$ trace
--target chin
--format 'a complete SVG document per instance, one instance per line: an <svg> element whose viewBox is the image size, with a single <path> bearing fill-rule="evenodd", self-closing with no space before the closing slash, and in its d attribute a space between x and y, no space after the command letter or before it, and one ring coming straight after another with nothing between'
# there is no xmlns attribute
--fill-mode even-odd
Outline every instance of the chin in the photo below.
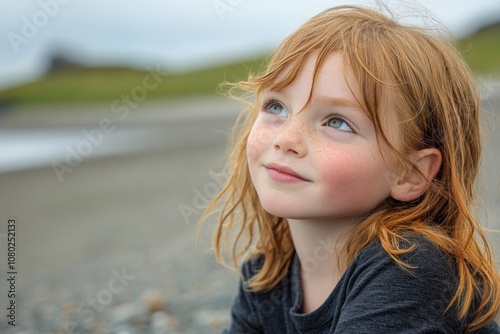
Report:
<svg viewBox="0 0 500 334"><path fill-rule="evenodd" d="M285 218L290 218L288 217L290 214L290 210L285 210L287 209L280 206L267 203L265 203L261 202L261 204L264 210L268 213L274 216Z"/></svg>
<svg viewBox="0 0 500 334"><path fill-rule="evenodd" d="M274 216L283 218L292 219L306 219L311 217L316 216L317 213L310 203L306 203L306 201L299 201L294 198L287 198L282 194L272 193L266 192L265 194L259 195L259 200L262 207L265 211Z"/></svg>
<svg viewBox="0 0 500 334"><path fill-rule="evenodd" d="M296 206L276 205L272 205L268 203L265 204L261 203L264 210L270 214L274 216L283 218L288 219L304 219L311 216L311 215L298 209Z"/></svg>

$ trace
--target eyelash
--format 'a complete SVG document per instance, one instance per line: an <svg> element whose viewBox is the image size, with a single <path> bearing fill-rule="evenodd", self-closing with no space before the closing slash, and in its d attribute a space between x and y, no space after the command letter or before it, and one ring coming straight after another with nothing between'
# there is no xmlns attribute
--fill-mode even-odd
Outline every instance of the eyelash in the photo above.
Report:
<svg viewBox="0 0 500 334"><path fill-rule="evenodd" d="M340 120L340 121L345 123L350 129L352 133L357 133L355 132L353 127L342 115L338 114L332 114L327 117L324 123L325 126L328 126L328 124L331 120L336 119Z"/></svg>
<svg viewBox="0 0 500 334"><path fill-rule="evenodd" d="M338 114L330 114L326 119L324 123L324 126L328 126L328 124L331 120L336 119L337 119L345 123L350 129L352 133L357 133L355 132L353 127L342 115ZM271 105L276 104L284 108L283 104L278 100L274 98L269 98L263 102L260 108L262 112L270 113L268 109Z"/></svg>
<svg viewBox="0 0 500 334"><path fill-rule="evenodd" d="M284 108L282 103L278 100L274 98L269 98L262 103L261 107L261 111L266 112L268 112L268 108L273 104L277 104Z"/></svg>

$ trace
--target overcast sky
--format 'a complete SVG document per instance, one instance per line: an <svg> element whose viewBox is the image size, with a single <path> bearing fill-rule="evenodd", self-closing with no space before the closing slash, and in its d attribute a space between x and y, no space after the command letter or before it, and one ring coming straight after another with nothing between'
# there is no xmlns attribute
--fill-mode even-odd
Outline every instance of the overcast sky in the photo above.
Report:
<svg viewBox="0 0 500 334"><path fill-rule="evenodd" d="M20 1L3 1L0 8L0 86L16 84L35 77L44 71L48 57L56 50L63 50L69 56L86 63L98 65L117 64L140 67L148 65L160 65L171 70L183 70L204 66L208 64L246 58L258 53L272 49L285 37L311 16L328 7L348 3L375 6L376 1L361 0L348 2L335 0L284 0L280 1L264 0L150 0L137 1L125 0L24 0ZM402 1L386 0L386 4L394 11L404 16L412 15L427 8L431 14L458 36L468 33L477 26L494 18L500 18L500 0L476 0Z"/></svg>

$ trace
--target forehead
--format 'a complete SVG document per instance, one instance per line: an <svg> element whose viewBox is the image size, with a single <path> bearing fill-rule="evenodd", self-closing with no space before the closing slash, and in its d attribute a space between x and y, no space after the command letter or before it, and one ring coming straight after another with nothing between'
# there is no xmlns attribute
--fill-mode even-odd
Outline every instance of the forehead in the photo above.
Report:
<svg viewBox="0 0 500 334"><path fill-rule="evenodd" d="M325 56L314 54L309 55L300 61L292 61L288 64L272 78L261 85L260 92L290 90L295 90L309 93L310 97L337 97L352 101L352 103L360 106L359 99L358 86L350 68L344 66L343 55L339 52L335 52Z"/></svg>
<svg viewBox="0 0 500 334"><path fill-rule="evenodd" d="M301 73L310 78L310 94L314 97L328 100L332 99L342 101L350 106L363 109L360 100L360 96L359 89L351 69L345 65L342 54L337 52L326 57L323 63L318 63L318 57L311 57L306 64L310 67L305 67Z"/></svg>
<svg viewBox="0 0 500 334"><path fill-rule="evenodd" d="M344 65L343 55L339 52L335 52L325 56L314 54L307 57L299 66L295 63L290 64L281 71L276 79L276 83L263 88L262 92L265 96L267 92L278 92L295 97L303 102L303 109L305 109L311 104L325 104L349 107L359 109L364 112L370 117L363 108L357 83L350 68ZM288 82L287 85L282 84Z"/></svg>

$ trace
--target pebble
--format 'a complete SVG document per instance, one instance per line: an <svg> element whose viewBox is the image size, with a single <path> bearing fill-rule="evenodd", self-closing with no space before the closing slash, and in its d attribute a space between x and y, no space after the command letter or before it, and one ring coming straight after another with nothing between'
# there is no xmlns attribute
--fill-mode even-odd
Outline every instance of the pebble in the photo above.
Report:
<svg viewBox="0 0 500 334"><path fill-rule="evenodd" d="M197 322L200 327L208 327L214 329L221 329L227 325L230 319L230 313L226 310L203 310L197 314L196 319Z"/></svg>
<svg viewBox="0 0 500 334"><path fill-rule="evenodd" d="M147 309L150 313L154 313L163 309L164 309L166 303L160 291L153 289L149 289L151 290L147 290L142 294L141 299Z"/></svg>
<svg viewBox="0 0 500 334"><path fill-rule="evenodd" d="M112 269L121 270L122 263L104 257L92 263L75 263L75 267L56 273L49 272L31 276L19 282L18 288L19 294L16 327L7 326L0 320L0 334L65 334L70 333L119 334L175 334L188 333L219 334L229 323L230 307L237 284L238 278L235 274L219 265L209 256L196 259L183 259L184 254L173 254L163 257L157 256L149 263L147 254L138 253L144 261L134 267L126 267L125 273L129 279L118 289L118 281L113 281L113 291L109 290L111 280L116 279ZM100 291L108 290L112 292L111 298L105 299ZM161 248L154 251L159 254L167 254ZM54 281L56 274L59 281ZM177 264L174 268L170 262Z"/></svg>
<svg viewBox="0 0 500 334"><path fill-rule="evenodd" d="M138 324L147 322L148 317L146 308L142 304L138 303L126 303L114 307L109 311L110 315L110 321L117 324L125 323Z"/></svg>
<svg viewBox="0 0 500 334"><path fill-rule="evenodd" d="M166 334L173 330L177 329L179 324L177 317L170 315L163 311L158 311L153 314L151 318L152 322L153 334Z"/></svg>

